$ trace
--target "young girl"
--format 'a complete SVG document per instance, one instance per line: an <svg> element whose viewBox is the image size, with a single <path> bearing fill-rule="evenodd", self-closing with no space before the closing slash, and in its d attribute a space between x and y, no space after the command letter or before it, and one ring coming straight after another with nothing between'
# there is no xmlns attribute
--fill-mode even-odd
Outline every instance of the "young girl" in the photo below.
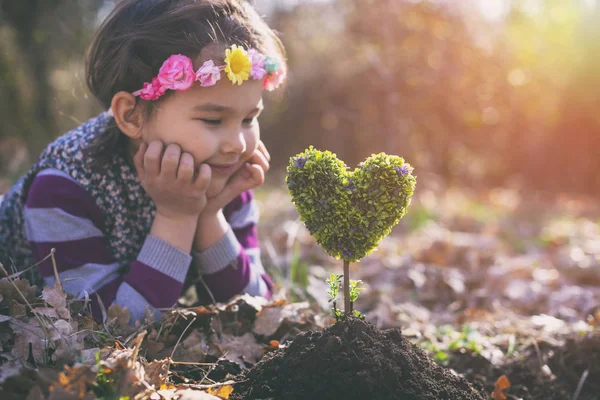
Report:
<svg viewBox="0 0 600 400"><path fill-rule="evenodd" d="M149 311L173 307L185 286L195 284L202 300L225 301L239 293L269 297L272 284L261 265L256 226L258 213L250 190L262 184L271 158L259 138L258 117L263 108L263 91L276 89L286 77L285 54L280 41L245 0L123 0L98 30L87 57L87 79L90 90L108 110L51 143L31 170L7 193L0 207L0 261L7 267L24 269L38 262L39 283L52 286L56 278L50 253L53 248L60 282L65 291L81 299L89 293L93 315L100 320L103 309L115 303L130 310L132 323Z"/></svg>

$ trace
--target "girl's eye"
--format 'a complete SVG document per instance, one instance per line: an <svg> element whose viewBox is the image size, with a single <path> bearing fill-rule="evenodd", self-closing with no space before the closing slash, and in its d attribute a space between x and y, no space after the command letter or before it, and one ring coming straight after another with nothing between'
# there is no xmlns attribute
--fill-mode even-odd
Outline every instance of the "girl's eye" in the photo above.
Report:
<svg viewBox="0 0 600 400"><path fill-rule="evenodd" d="M221 120L219 119L201 119L204 123L215 126L219 125L221 122Z"/></svg>
<svg viewBox="0 0 600 400"><path fill-rule="evenodd" d="M256 117L252 117L254 118L247 118L243 120L243 122L245 125L249 125L253 124L256 120Z"/></svg>

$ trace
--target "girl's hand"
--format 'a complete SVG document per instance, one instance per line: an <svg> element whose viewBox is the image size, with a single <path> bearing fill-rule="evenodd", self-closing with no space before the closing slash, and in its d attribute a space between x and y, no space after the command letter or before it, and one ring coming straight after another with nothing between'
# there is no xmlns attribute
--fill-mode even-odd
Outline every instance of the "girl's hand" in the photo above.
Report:
<svg viewBox="0 0 600 400"><path fill-rule="evenodd" d="M211 171L208 165L202 164L196 177L194 166L194 160L192 155L186 152L182 153L181 148L175 144L171 144L165 147L161 141L155 140L148 144L141 143L134 158L134 164L142 186L156 204L157 213L167 218L172 219L191 217L197 217L204 209L207 203L206 191L211 179Z"/></svg>
<svg viewBox="0 0 600 400"><path fill-rule="evenodd" d="M202 215L213 216L220 210L228 204L240 194L247 190L255 188L263 184L265 174L270 168L269 162L271 157L263 142L259 140L257 149L250 158L229 180L226 186L218 195L209 199Z"/></svg>

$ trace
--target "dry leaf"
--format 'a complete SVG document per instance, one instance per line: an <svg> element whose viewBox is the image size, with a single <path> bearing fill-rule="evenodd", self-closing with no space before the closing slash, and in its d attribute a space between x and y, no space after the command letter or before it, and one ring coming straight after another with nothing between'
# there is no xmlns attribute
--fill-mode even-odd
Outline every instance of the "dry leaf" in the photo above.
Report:
<svg viewBox="0 0 600 400"><path fill-rule="evenodd" d="M273 335L281 325L286 320L292 323L302 322L304 318L302 311L309 308L309 302L302 302L300 303L296 303L288 304L282 307L265 307L257 314L257 318L254 325L253 332L266 337Z"/></svg>
<svg viewBox="0 0 600 400"><path fill-rule="evenodd" d="M130 311L126 308L122 308L118 305L114 304L109 307L107 311L107 322L116 327L126 328L129 327L130 315Z"/></svg>
<svg viewBox="0 0 600 400"><path fill-rule="evenodd" d="M218 396L220 398L226 400L228 400L230 396L234 389L232 385L222 385L224 386L220 386L212 388L207 388L206 392L212 395Z"/></svg>
<svg viewBox="0 0 600 400"><path fill-rule="evenodd" d="M494 400L506 400L507 398L505 394L504 395L503 390L509 388L510 386L510 382L506 375L501 375L497 380L495 384L495 388L493 393L491 395Z"/></svg>
<svg viewBox="0 0 600 400"><path fill-rule="evenodd" d="M36 296L37 286L31 286L27 280L23 279L17 279L12 282L7 278L2 278L0 281L0 294L3 298L1 301L5 304L10 304L10 300L14 299L18 302L23 302L23 299L19 293L20 292L30 303L36 301Z"/></svg>
<svg viewBox="0 0 600 400"><path fill-rule="evenodd" d="M0 366L0 385L8 378L13 376L17 376L21 374L23 367L21 360L13 360L6 362Z"/></svg>
<svg viewBox="0 0 600 400"><path fill-rule="evenodd" d="M56 281L53 289L49 286L45 286L42 293L42 299L46 302L51 306L56 309L66 308L66 304L67 294L63 291L62 287L58 281Z"/></svg>
<svg viewBox="0 0 600 400"><path fill-rule="evenodd" d="M271 340L269 343L268 351L269 350L274 350L278 349L280 345L279 341L275 340Z"/></svg>
<svg viewBox="0 0 600 400"><path fill-rule="evenodd" d="M26 399L27 400L43 400L46 398L45 397L42 391L38 385L35 385L30 391Z"/></svg>
<svg viewBox="0 0 600 400"><path fill-rule="evenodd" d="M12 317L15 318L25 317L26 315L26 305L25 305L14 300L10 301L9 311Z"/></svg>
<svg viewBox="0 0 600 400"><path fill-rule="evenodd" d="M245 368L245 363L255 364L265 353L264 347L257 342L252 333L248 332L242 336L235 336L224 334L221 341L220 346L223 351L225 359L238 363L243 368Z"/></svg>
<svg viewBox="0 0 600 400"><path fill-rule="evenodd" d="M58 319L60 318L57 312L57 310L51 307L38 307L34 309L35 312L51 319Z"/></svg>
<svg viewBox="0 0 600 400"><path fill-rule="evenodd" d="M11 352L14 357L27 360L29 355L29 345L31 342L33 356L36 361L43 361L47 345L46 341L47 337L45 332L35 319L29 319L27 322L23 321L13 320L9 323L15 335L15 342Z"/></svg>
<svg viewBox="0 0 600 400"><path fill-rule="evenodd" d="M163 360L155 360L145 366L145 379L148 384L157 388L161 388L166 383L167 379L166 368L169 363L168 358Z"/></svg>

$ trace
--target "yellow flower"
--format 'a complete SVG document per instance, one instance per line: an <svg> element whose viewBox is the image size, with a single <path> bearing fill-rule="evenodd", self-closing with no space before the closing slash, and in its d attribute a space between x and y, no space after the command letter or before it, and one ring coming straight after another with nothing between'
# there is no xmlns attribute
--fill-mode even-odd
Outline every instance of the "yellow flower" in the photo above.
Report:
<svg viewBox="0 0 600 400"><path fill-rule="evenodd" d="M241 85L243 81L248 80L252 66L250 58L246 50L234 44L231 48L226 50L226 56L225 61L226 65L225 70L229 79L235 84Z"/></svg>

